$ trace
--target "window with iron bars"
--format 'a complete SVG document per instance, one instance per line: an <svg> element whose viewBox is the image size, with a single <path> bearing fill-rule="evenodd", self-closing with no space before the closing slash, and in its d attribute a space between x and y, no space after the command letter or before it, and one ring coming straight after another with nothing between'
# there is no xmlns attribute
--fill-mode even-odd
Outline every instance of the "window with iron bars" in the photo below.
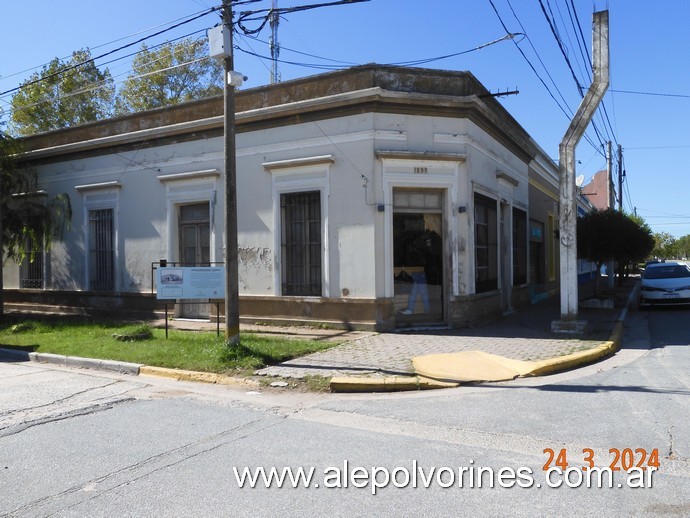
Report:
<svg viewBox="0 0 690 518"><path fill-rule="evenodd" d="M42 245L38 251L34 250L34 240L31 236L26 238L24 250L25 256L21 269L21 287L31 289L43 289L43 235L41 231L37 230L35 236L35 240Z"/></svg>
<svg viewBox="0 0 690 518"><path fill-rule="evenodd" d="M89 289L101 291L112 291L114 287L114 238L113 209L104 209L90 210L88 215L89 223Z"/></svg>
<svg viewBox="0 0 690 518"><path fill-rule="evenodd" d="M496 201L488 197L475 193L474 199L475 209L475 290L477 294L498 289L498 248L497 215Z"/></svg>
<svg viewBox="0 0 690 518"><path fill-rule="evenodd" d="M291 193L281 194L281 231L282 295L291 296L322 296L322 270L321 207L319 190L310 192Z"/></svg>

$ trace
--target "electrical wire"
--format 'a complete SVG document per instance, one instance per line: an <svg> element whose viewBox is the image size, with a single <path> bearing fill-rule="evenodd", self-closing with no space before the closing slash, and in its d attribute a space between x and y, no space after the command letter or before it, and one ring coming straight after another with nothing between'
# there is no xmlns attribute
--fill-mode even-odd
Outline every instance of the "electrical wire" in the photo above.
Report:
<svg viewBox="0 0 690 518"><path fill-rule="evenodd" d="M198 15L189 18L165 29L112 50L78 63L66 67L52 74L47 75L25 83L19 86L6 91L0 92L0 96L15 92L22 88L48 80L61 75L69 71L80 67L88 63L93 62L104 57L108 56L159 35L196 20L202 17L212 13L220 9L219 7L214 7L204 11Z"/></svg>
<svg viewBox="0 0 690 518"><path fill-rule="evenodd" d="M10 114L32 108L46 103L59 101L79 95L95 91L108 86L115 86L130 80L137 79L149 76L187 66L199 62L213 58L207 57L203 57L191 61L152 71L142 74L134 76L128 76L124 81L110 81L113 79L100 81L90 87L56 97L42 100L31 104L8 110L7 113ZM124 75L126 72L119 75Z"/></svg>
<svg viewBox="0 0 690 518"><path fill-rule="evenodd" d="M518 51L556 104L568 119L572 119L573 113L569 107L562 93L556 84L536 49L532 44L528 34L526 38L530 44L538 59L545 71L547 75L551 80L556 90L562 99L566 107L564 108L534 66L527 56L517 43L513 40ZM501 25L507 33L510 33L504 21L494 3L493 0L488 0L495 13ZM599 154L605 156L605 154L585 133L584 138ZM508 4L521 27L524 33L526 34L524 27L518 18L509 0L507 0Z"/></svg>
<svg viewBox="0 0 690 518"><path fill-rule="evenodd" d="M382 64L382 66L413 66L421 64L425 64L446 59L480 50L494 44L522 35L522 33L511 33L499 38L470 49L446 55L409 61L388 63ZM281 63L309 68L328 70L339 70L358 65L357 63L345 62L324 58L310 54L306 54L308 56L343 64L342 66L336 65L325 65L313 63L309 63L297 62L279 59L277 61ZM251 52L238 46L234 47L240 51L258 58L271 61L275 58L260 54L253 50L242 34L238 34L250 48ZM251 38L257 41L262 41L257 38ZM280 50L290 50L283 47Z"/></svg>
<svg viewBox="0 0 690 518"><path fill-rule="evenodd" d="M649 92L642 91L624 90L620 90L614 89L616 90L610 90L608 91L619 93L641 95L656 96L665 97L686 98L690 98L690 94L673 94L669 93Z"/></svg>
<svg viewBox="0 0 690 518"><path fill-rule="evenodd" d="M194 16L201 13L201 11L186 16L150 27L105 43L90 47L90 50L94 50L99 49L141 34L160 28L187 18L187 16ZM7 75L3 75L2 78L4 80L31 72L42 67L48 66L50 62L36 66L17 72ZM72 56L67 56L59 59L63 61L70 58ZM105 65L101 62L101 66Z"/></svg>
<svg viewBox="0 0 690 518"><path fill-rule="evenodd" d="M587 79L591 84L591 75L590 71L593 67L592 61L587 48L587 44L577 12L574 4L574 0L569 0L569 3L566 3L573 28L576 35L576 39L584 65L584 68L587 72ZM617 132L611 123L606 106L606 99L602 99L601 108L604 114L604 118L607 122L616 144L619 144L616 136ZM612 109L615 122L615 104ZM613 99L611 95L611 103L614 104Z"/></svg>
<svg viewBox="0 0 690 518"><path fill-rule="evenodd" d="M329 58L308 53L285 47L281 45L281 51L286 51L301 55L318 59L325 61L329 61L347 66L356 66L360 64L358 63L345 61ZM240 33L235 33L244 40L249 39L268 45L270 45L270 42L262 40L255 36L247 35Z"/></svg>
<svg viewBox="0 0 690 518"><path fill-rule="evenodd" d="M202 29L171 39L165 41L165 42L147 47L149 51L155 50L167 45L183 39L189 38L200 33L206 33L206 29ZM141 50L122 56L101 64L100 66L103 66L137 55ZM113 79L122 75L131 73L133 70L129 68L122 73L111 76ZM60 98L51 98L44 101L40 101L33 104L31 106L35 106L39 105L43 102L51 102ZM0 97L0 100L11 106L11 102L6 101L5 99L11 96L6 96L4 97ZM164 58L158 58L160 59L149 62L150 65ZM29 106L25 106L20 109L28 108ZM114 84L119 84L122 82L117 82Z"/></svg>
<svg viewBox="0 0 690 518"><path fill-rule="evenodd" d="M550 6L550 2L546 0L551 12L551 17L547 11L542 0L538 0L540 6L543 14L548 24L552 34L556 42L576 85L576 87L581 97L584 98L585 93L584 88L576 75L564 44L557 31L553 17L553 12ZM592 119L591 124L601 144L603 144L604 139L596 123ZM606 140L611 141L612 139L604 122L604 130L606 134Z"/></svg>

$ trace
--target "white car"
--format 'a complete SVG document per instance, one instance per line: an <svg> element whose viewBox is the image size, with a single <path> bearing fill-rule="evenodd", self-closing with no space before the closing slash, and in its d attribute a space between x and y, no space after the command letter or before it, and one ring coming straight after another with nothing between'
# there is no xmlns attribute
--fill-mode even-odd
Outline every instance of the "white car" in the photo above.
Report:
<svg viewBox="0 0 690 518"><path fill-rule="evenodd" d="M682 303L690 303L690 268L686 263L678 261L668 261L647 265L642 275L639 299L639 306L657 304Z"/></svg>

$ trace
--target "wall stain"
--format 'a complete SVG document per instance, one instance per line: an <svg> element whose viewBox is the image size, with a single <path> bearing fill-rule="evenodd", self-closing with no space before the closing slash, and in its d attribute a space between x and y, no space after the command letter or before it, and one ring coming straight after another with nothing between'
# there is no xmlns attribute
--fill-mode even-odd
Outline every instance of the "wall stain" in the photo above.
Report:
<svg viewBox="0 0 690 518"><path fill-rule="evenodd" d="M239 263L247 268L267 268L269 271L272 270L272 254L270 248L260 247L240 247L238 250L238 259Z"/></svg>

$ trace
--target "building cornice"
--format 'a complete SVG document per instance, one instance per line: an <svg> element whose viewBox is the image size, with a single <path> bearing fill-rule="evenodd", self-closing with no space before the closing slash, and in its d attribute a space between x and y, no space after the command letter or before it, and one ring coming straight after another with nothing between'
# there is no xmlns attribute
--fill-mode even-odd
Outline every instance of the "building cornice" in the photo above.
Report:
<svg viewBox="0 0 690 518"><path fill-rule="evenodd" d="M365 113L383 113L438 117L467 118L488 133L522 160L529 164L539 152L525 131L498 102L480 96L483 87L471 74L409 69L366 67L335 74L326 74L293 82L239 92L237 98L236 132L241 133L338 118ZM63 159L67 156L82 157L106 153L108 149L121 151L211 137L221 136L223 131L222 96L186 104L25 138L27 151L21 157L28 162L48 162ZM352 80L343 84L333 84L337 78Z"/></svg>

